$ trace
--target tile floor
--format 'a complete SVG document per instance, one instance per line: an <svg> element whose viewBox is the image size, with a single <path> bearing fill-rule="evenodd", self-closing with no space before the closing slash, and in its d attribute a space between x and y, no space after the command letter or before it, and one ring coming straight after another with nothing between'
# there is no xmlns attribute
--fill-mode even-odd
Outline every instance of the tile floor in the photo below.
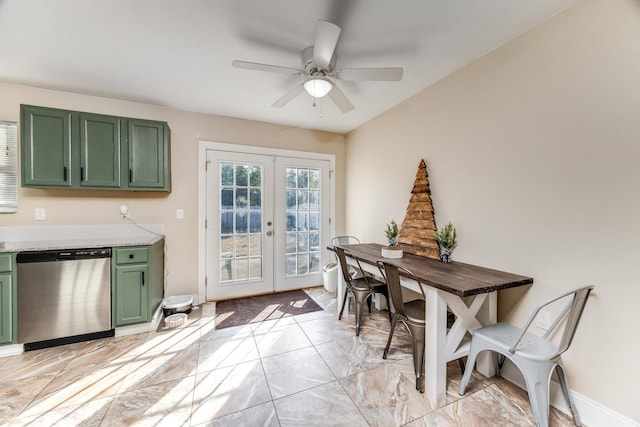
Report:
<svg viewBox="0 0 640 427"><path fill-rule="evenodd" d="M366 315L360 337L355 337L354 314L337 321L335 300L320 287L306 290L326 310L289 318L215 331L213 320L215 304L205 304L200 322L186 328L105 339L35 351L0 359L0 425L15 426L165 426L347 426L535 426L526 393L502 379L486 379L475 375L463 399L457 395L461 374L457 363L450 363L447 404L439 408L432 407L425 396L416 391L408 334L401 328L397 328L393 346L386 361L381 357L386 342L389 323L384 311ZM572 419L552 409L551 426L572 426Z"/></svg>

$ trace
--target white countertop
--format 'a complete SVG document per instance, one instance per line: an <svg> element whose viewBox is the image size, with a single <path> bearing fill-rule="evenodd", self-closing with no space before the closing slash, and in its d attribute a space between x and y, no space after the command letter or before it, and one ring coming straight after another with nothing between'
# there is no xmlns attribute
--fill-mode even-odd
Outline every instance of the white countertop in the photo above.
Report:
<svg viewBox="0 0 640 427"><path fill-rule="evenodd" d="M163 238L163 226L158 224L152 224L139 227L129 225L64 226L16 227L0 227L0 252L17 252L50 250L134 246L152 245Z"/></svg>

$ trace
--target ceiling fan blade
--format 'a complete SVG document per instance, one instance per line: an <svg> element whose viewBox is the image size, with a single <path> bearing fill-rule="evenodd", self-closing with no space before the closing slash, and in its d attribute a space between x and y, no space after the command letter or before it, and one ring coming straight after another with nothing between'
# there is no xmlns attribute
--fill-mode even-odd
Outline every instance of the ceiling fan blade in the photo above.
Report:
<svg viewBox="0 0 640 427"><path fill-rule="evenodd" d="M346 113L354 109L353 105L346 96L343 91L339 89L337 85L333 84L333 88L331 90L328 95L340 110L342 113Z"/></svg>
<svg viewBox="0 0 640 427"><path fill-rule="evenodd" d="M278 108L283 107L305 90L303 84L301 84L296 86L275 102L272 106Z"/></svg>
<svg viewBox="0 0 640 427"><path fill-rule="evenodd" d="M235 60L232 62L232 66L236 68L272 72L291 75L298 75L303 74L303 71L298 69L280 66L243 61Z"/></svg>
<svg viewBox="0 0 640 427"><path fill-rule="evenodd" d="M335 74L336 78L347 81L398 81L402 79L403 75L403 68L399 67L389 67L387 68L350 68L337 70Z"/></svg>
<svg viewBox="0 0 640 427"><path fill-rule="evenodd" d="M314 43L313 61L319 68L327 68L329 65L335 50L336 45L341 31L341 28L336 25L324 20L319 20L317 24L316 35Z"/></svg>

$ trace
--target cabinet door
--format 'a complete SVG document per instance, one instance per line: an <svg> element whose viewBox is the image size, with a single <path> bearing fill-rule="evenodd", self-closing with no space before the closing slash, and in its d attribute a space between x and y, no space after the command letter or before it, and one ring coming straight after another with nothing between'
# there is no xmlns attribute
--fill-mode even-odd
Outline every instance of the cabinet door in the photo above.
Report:
<svg viewBox="0 0 640 427"><path fill-rule="evenodd" d="M168 127L165 123L140 120L128 119L128 162L129 166L128 187L132 189L169 189Z"/></svg>
<svg viewBox="0 0 640 427"><path fill-rule="evenodd" d="M115 326L120 326L149 321L148 304L148 284L146 283L149 277L148 272L148 265L140 265L116 266L116 313Z"/></svg>
<svg viewBox="0 0 640 427"><path fill-rule="evenodd" d="M117 117L83 113L79 114L80 122L80 187L119 188L121 175L121 153L120 148L122 119Z"/></svg>
<svg viewBox="0 0 640 427"><path fill-rule="evenodd" d="M0 273L0 343L7 343L12 342L13 338L12 329L13 331L13 306L12 273Z"/></svg>
<svg viewBox="0 0 640 427"><path fill-rule="evenodd" d="M37 187L71 187L71 182L71 153L72 138L71 123L71 112L67 111L28 106L22 106L22 185L26 187L32 186Z"/></svg>

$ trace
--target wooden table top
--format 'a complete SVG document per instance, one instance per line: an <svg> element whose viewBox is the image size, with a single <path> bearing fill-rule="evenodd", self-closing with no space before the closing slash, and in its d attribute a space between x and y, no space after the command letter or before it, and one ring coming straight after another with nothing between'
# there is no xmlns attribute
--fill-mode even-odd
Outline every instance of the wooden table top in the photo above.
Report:
<svg viewBox="0 0 640 427"><path fill-rule="evenodd" d="M373 265L380 259L407 269L413 273L419 280L428 285L463 297L526 285L533 283L533 278L473 265L459 262L444 263L439 260L407 253L400 259L383 258L381 252L382 244L357 244L355 245L338 245L350 253L361 262Z"/></svg>

